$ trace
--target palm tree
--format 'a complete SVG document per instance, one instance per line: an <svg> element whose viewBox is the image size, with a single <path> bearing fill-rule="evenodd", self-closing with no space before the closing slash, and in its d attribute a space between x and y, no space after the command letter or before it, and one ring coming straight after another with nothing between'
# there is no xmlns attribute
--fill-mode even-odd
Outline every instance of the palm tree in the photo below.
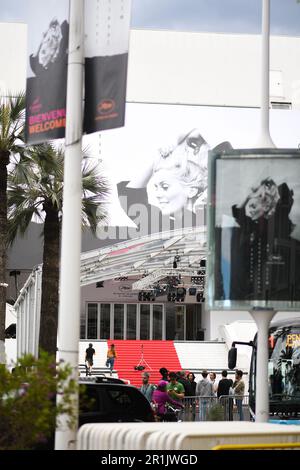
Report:
<svg viewBox="0 0 300 470"><path fill-rule="evenodd" d="M5 350L4 346L5 338L6 293L6 286L7 252L8 243L7 236L7 167L13 154L18 153L23 139L24 127L25 97L22 92L14 97L11 95L0 98L0 363L5 363Z"/></svg>
<svg viewBox="0 0 300 470"><path fill-rule="evenodd" d="M9 176L8 190L9 224L9 238L12 243L18 232L23 236L31 220L35 218L44 223L43 238L44 238L41 313L39 348L51 354L56 354L58 313L59 269L61 221L63 197L63 175L64 153L62 148L56 148L50 143L35 146L31 149L26 149L20 160L15 164L14 169ZM90 164L87 155L83 155L82 184L83 189L82 202L82 226L89 226L95 234L98 222L106 217L103 208L103 203L107 192L106 181L97 174L95 165Z"/></svg>

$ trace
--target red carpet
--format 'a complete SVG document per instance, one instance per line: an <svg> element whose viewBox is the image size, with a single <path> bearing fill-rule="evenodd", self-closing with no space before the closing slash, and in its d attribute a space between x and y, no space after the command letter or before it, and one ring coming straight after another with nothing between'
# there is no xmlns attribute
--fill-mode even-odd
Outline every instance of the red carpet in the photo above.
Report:
<svg viewBox="0 0 300 470"><path fill-rule="evenodd" d="M143 357L147 364L142 363L145 367L144 371L150 373L150 382L156 385L160 377L159 370L161 367L165 367L170 371L176 371L181 370L181 367L173 341L144 340L115 340L113 341L107 341L109 346L113 343L117 352L118 357L114 365L114 369L117 369L119 378L130 380L130 384L138 386L141 386L141 377L142 371L135 371L134 367L138 365L142 355L142 345L143 347Z"/></svg>

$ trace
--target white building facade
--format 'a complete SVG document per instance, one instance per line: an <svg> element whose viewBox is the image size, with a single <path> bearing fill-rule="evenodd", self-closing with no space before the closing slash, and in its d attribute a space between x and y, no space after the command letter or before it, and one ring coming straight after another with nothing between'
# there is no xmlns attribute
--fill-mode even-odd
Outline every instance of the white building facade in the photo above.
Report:
<svg viewBox="0 0 300 470"><path fill-rule="evenodd" d="M118 150L112 140L124 142L124 168L129 165L126 160L136 135L145 135L151 142L160 131L159 140L164 135L178 134L180 129L199 127L211 148L228 139L234 148L253 146L258 136L260 96L260 35L169 31L131 30L130 39L127 96L128 108L125 129L95 137L100 158L111 160ZM127 288L131 283L129 270L124 281L116 281L114 276L104 281L110 290L96 288L94 279L90 285L82 288L81 332L82 338L149 339L169 339L167 318L173 314L175 323L168 327L176 334L176 324L180 339L198 339L187 334L187 325L190 331L203 330L207 340L220 338L220 326L238 320L251 320L248 312L210 312L204 310L204 304L198 304L189 298L179 305L171 304L166 298L159 302L140 302L135 294ZM300 133L298 124L300 117L300 37L272 36L270 43L270 86L271 134L276 146L286 148L297 147L300 142ZM26 24L2 24L0 26L0 94L5 95L7 91L25 90L26 62ZM14 261L12 252L9 269L25 269L21 254ZM110 240L99 237L99 249L108 244ZM112 236L112 243L126 240ZM95 248L87 242L83 251ZM135 275L143 275L143 265ZM34 240L31 247L34 253Z"/></svg>

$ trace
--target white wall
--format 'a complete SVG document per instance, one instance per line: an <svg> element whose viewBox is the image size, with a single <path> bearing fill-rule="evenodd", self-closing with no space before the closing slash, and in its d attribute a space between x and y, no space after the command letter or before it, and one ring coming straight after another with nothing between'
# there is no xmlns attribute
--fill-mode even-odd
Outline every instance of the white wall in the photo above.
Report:
<svg viewBox="0 0 300 470"><path fill-rule="evenodd" d="M0 95L6 94L7 91L14 92L25 91L26 67L27 27L27 25L20 23L0 23Z"/></svg>
<svg viewBox="0 0 300 470"><path fill-rule="evenodd" d="M138 30L132 30L131 34L129 54L129 67L127 97L128 101L179 103L226 106L260 106L260 35L254 35L211 33ZM280 87L270 86L274 93L278 95L278 90L283 89L282 101L293 101L293 108L300 108L300 67L299 63L300 43L300 38L280 36L272 36L270 43L270 70L281 73L282 83ZM280 96L273 96L274 100L279 100Z"/></svg>

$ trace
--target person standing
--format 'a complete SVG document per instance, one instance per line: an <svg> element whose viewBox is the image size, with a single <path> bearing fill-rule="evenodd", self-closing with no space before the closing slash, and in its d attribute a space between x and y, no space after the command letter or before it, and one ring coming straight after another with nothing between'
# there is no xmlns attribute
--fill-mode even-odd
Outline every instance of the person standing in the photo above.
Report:
<svg viewBox="0 0 300 470"><path fill-rule="evenodd" d="M199 415L200 421L205 421L206 417L207 409L207 407L211 401L211 399L214 395L213 388L213 384L208 380L207 375L208 377L208 373L205 369L202 372L202 377L203 377L198 383L196 387L196 396L200 398L199 409Z"/></svg>
<svg viewBox="0 0 300 470"><path fill-rule="evenodd" d="M89 343L89 347L86 350L85 354L86 372L86 376L90 375L91 377L92 373L91 375L93 364L93 357L95 354L95 350L92 343Z"/></svg>
<svg viewBox="0 0 300 470"><path fill-rule="evenodd" d="M233 385L233 383L232 379L228 379L227 376L227 370L223 370L222 373L222 377L220 381L219 382L217 390L217 396L220 400L220 397L224 397L228 396L229 397L230 392L229 394L230 389ZM232 410L233 400L230 398L223 398L225 399L221 399L221 404L224 406L225 410L225 418L230 420L228 421L232 421Z"/></svg>
<svg viewBox="0 0 300 470"><path fill-rule="evenodd" d="M107 354L106 367L109 367L110 369L110 375L112 375L112 373L114 366L115 359L117 359L117 354L114 343L113 345L112 343L109 349L108 348Z"/></svg>
<svg viewBox="0 0 300 470"><path fill-rule="evenodd" d="M189 397L193 396L193 390L192 386L190 382L185 376L185 372L183 371L178 371L177 374L177 381L183 385L184 386L185 396L185 397Z"/></svg>
<svg viewBox="0 0 300 470"><path fill-rule="evenodd" d="M192 391L192 396L196 396L196 390L197 382L195 381L195 377L194 373L191 372L187 374L187 378L191 385Z"/></svg>
<svg viewBox="0 0 300 470"><path fill-rule="evenodd" d="M152 395L156 387L153 385L149 383L150 375L148 372L143 372L142 375L142 385L140 388L140 390L150 403L151 403L152 399Z"/></svg>
<svg viewBox="0 0 300 470"><path fill-rule="evenodd" d="M233 384L234 395L239 397L237 398L236 396L236 404L239 415L240 421L244 421L243 410L243 399L245 387L244 381L242 380L243 372L242 370L237 370L235 376L235 381Z"/></svg>
<svg viewBox="0 0 300 470"><path fill-rule="evenodd" d="M216 373L214 372L210 372L209 375L209 379L211 382L213 386L214 397L215 396L217 395L218 382L217 384L216 377Z"/></svg>
<svg viewBox="0 0 300 470"><path fill-rule="evenodd" d="M161 378L160 380L168 382L169 381L168 379L168 375L169 371L164 367L163 367L159 369L159 373L161 374Z"/></svg>
<svg viewBox="0 0 300 470"><path fill-rule="evenodd" d="M185 391L184 387L181 383L177 381L177 374L174 372L170 372L169 375L170 382L167 386L167 391L172 399L177 401L182 402L183 399L185 395Z"/></svg>
<svg viewBox="0 0 300 470"><path fill-rule="evenodd" d="M178 421L175 413L167 410L166 404L168 403L175 406L177 408L182 408L183 406L179 401L173 400L170 395L167 391L167 386L169 385L167 381L160 380L158 383L157 389L153 391L152 399L157 408L157 415L160 421Z"/></svg>

